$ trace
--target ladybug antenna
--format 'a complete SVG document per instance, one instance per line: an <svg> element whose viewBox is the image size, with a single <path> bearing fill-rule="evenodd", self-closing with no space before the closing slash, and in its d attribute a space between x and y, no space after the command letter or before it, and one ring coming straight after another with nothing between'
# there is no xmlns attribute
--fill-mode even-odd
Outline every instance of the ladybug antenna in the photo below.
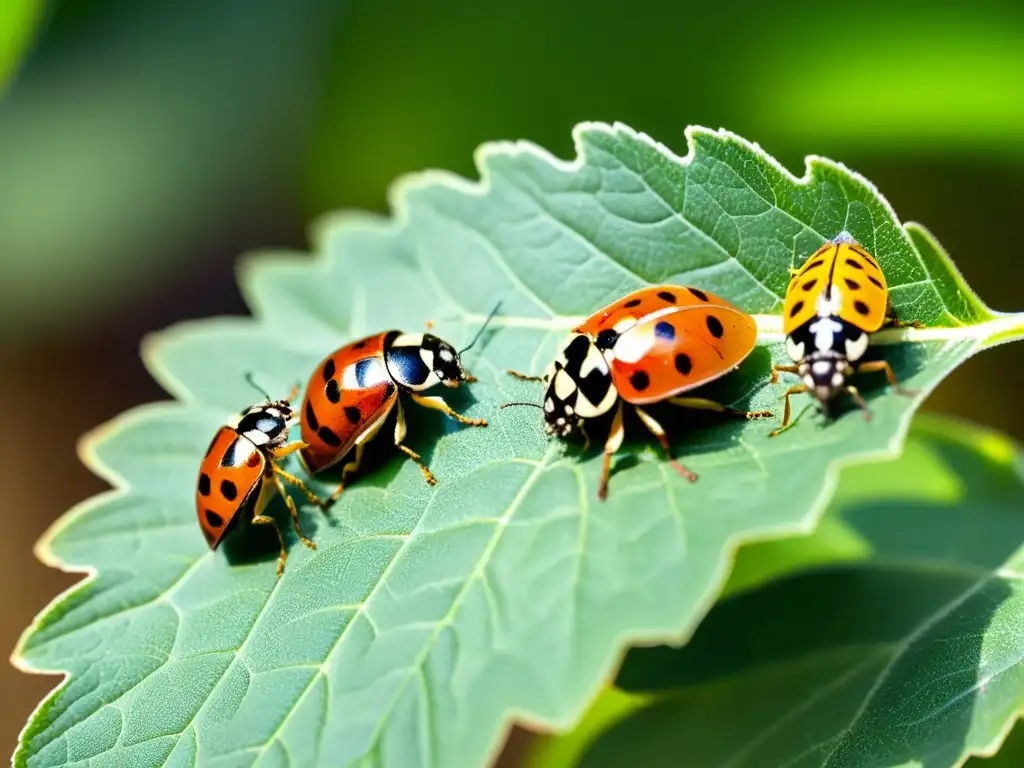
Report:
<svg viewBox="0 0 1024 768"><path fill-rule="evenodd" d="M253 375L251 371L247 371L244 376L244 377L249 384L266 398L268 402L272 400L269 394L261 387L254 381Z"/></svg>
<svg viewBox="0 0 1024 768"><path fill-rule="evenodd" d="M499 300L491 311L470 343L463 349L458 351L460 356L474 346L497 312L500 307L502 302Z"/></svg>
<svg viewBox="0 0 1024 768"><path fill-rule="evenodd" d="M512 406L529 406L544 410L541 406L535 403L529 402L511 402L500 405L500 409Z"/></svg>

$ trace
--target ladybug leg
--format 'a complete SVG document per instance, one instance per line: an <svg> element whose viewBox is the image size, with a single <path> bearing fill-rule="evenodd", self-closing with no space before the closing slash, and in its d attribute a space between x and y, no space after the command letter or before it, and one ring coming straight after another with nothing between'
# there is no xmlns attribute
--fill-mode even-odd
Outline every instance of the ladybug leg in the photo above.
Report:
<svg viewBox="0 0 1024 768"><path fill-rule="evenodd" d="M771 383L776 384L779 379L778 372L784 372L796 374L800 371L797 365L773 365L771 375Z"/></svg>
<svg viewBox="0 0 1024 768"><path fill-rule="evenodd" d="M856 373L865 373L881 371L885 373L893 391L899 394L910 396L917 394L917 391L904 389L899 384L888 362L884 360L877 360L863 363L856 368Z"/></svg>
<svg viewBox="0 0 1024 768"><path fill-rule="evenodd" d="M460 423L473 426L487 426L487 419L471 419L460 414L455 411L439 396L426 396L420 395L414 392L410 392L410 397L419 405L436 410L439 410Z"/></svg>
<svg viewBox="0 0 1024 768"><path fill-rule="evenodd" d="M584 422L580 420L578 427L584 439L583 453L585 453L589 451L591 443L590 437L586 431Z"/></svg>
<svg viewBox="0 0 1024 768"><path fill-rule="evenodd" d="M606 499L611 465L612 456L620 449L624 438L623 413L623 407L620 399L616 409L605 446L603 459L602 474L597 497L602 500Z"/></svg>
<svg viewBox="0 0 1024 768"><path fill-rule="evenodd" d="M847 384L844 389L854 400L859 408L863 411L866 421L870 421L871 417L871 413L864 399L861 395L856 387Z"/></svg>
<svg viewBox="0 0 1024 768"><path fill-rule="evenodd" d="M663 427L651 416L645 411L638 407L635 407L635 411L643 423L648 429L657 438L663 449L668 457L670 463L677 472L691 482L695 482L699 477L676 460ZM720 408L724 408L715 403Z"/></svg>
<svg viewBox="0 0 1024 768"><path fill-rule="evenodd" d="M505 371L510 375L517 379L525 381L538 382L546 380L544 376L533 376L524 374L511 370Z"/></svg>
<svg viewBox="0 0 1024 768"><path fill-rule="evenodd" d="M427 483L432 486L437 484L436 479L428 468L422 461L420 455L403 444L407 433L407 427L401 403L396 401L396 423L394 437L395 444L397 448L408 456L411 460L415 462L421 471Z"/></svg>
<svg viewBox="0 0 1024 768"><path fill-rule="evenodd" d="M914 328L924 328L923 324L916 320L908 323L903 322L899 320L894 309L890 302L887 306L886 315L886 325L895 328L913 327Z"/></svg>
<svg viewBox="0 0 1024 768"><path fill-rule="evenodd" d="M292 519L294 528L299 539L303 544L312 550L316 550L316 545L305 536L301 528L295 503L288 493L277 472L274 473L273 479L281 496L283 497Z"/></svg>
<svg viewBox="0 0 1024 768"><path fill-rule="evenodd" d="M269 525L273 527L278 537L281 550L277 566L276 573L279 578L282 574L287 556L287 552L285 546L283 536L276 522L273 518L261 514L253 515L252 521L254 524Z"/></svg>
<svg viewBox="0 0 1024 768"><path fill-rule="evenodd" d="M343 465L341 476L341 482L324 504L325 507L330 507L339 497L347 485L349 474L357 472L360 466L366 442L356 443L353 460Z"/></svg>
<svg viewBox="0 0 1024 768"><path fill-rule="evenodd" d="M301 479L285 471L275 464L274 467L274 472L282 478L296 487L306 495L307 499L319 508L324 509L324 502L305 486Z"/></svg>
<svg viewBox="0 0 1024 768"><path fill-rule="evenodd" d="M790 399L793 394L800 394L808 391L807 385L802 384L798 384L786 391L784 395L784 408L783 421L779 428L773 430L769 433L769 437L774 437L786 430L792 425L790 420L791 414L791 408Z"/></svg>
<svg viewBox="0 0 1024 768"><path fill-rule="evenodd" d="M291 454L308 446L308 444L300 440L296 440L273 450L272 453L275 459L281 459Z"/></svg>
<svg viewBox="0 0 1024 768"><path fill-rule="evenodd" d="M717 402L708 399L687 397L673 397L668 400L671 404L687 408L699 410L709 410L721 413L725 413L738 416L742 416L748 419L753 419L769 417L773 415L770 411L745 411L724 406Z"/></svg>

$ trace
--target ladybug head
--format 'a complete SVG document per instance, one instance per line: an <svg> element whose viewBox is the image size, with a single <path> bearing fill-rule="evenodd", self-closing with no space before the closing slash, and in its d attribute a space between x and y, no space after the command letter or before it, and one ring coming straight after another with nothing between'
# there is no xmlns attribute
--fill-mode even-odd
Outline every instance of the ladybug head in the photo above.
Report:
<svg viewBox="0 0 1024 768"><path fill-rule="evenodd" d="M257 446L275 447L286 440L289 428L294 418L293 410L288 400L267 401L253 406L242 413L236 430Z"/></svg>
<svg viewBox="0 0 1024 768"><path fill-rule="evenodd" d="M566 437L582 426L583 420L576 408L580 395L580 390L577 383L559 361L544 375L547 383L542 406L545 424L545 433L550 436Z"/></svg>
<svg viewBox="0 0 1024 768"><path fill-rule="evenodd" d="M462 365L460 356L453 346L441 339L430 334L425 334L422 342L424 350L431 361L430 366L434 375L441 384L450 387L456 387L469 379Z"/></svg>
<svg viewBox="0 0 1024 768"><path fill-rule="evenodd" d="M837 354L830 352L826 353L814 353L805 361L801 363L799 372L803 383L807 388L809 393L819 402L823 409L827 409L832 399L843 390L849 365L845 358Z"/></svg>
<svg viewBox="0 0 1024 768"><path fill-rule="evenodd" d="M583 418L577 413L575 408L579 395L579 388L563 366L561 361L556 361L540 379L547 384L543 398L543 405L538 405L534 402L513 402L502 404L501 408L513 406L527 406L541 409L543 413L545 434L549 436L566 437L582 426Z"/></svg>

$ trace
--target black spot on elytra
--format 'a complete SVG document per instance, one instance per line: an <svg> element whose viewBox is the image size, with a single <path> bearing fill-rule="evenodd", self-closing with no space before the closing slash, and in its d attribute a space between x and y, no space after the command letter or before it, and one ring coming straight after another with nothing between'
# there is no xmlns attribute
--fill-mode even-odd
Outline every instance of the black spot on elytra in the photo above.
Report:
<svg viewBox="0 0 1024 768"><path fill-rule="evenodd" d="M863 250L855 246L851 245L850 247L852 251L853 251L862 257L872 266L877 268L877 261L870 254Z"/></svg>
<svg viewBox="0 0 1024 768"><path fill-rule="evenodd" d="M803 269L801 274L804 274L810 271L819 267L824 263L824 259L817 259L808 265Z"/></svg>
<svg viewBox="0 0 1024 768"><path fill-rule="evenodd" d="M724 329L719 319L713 315L708 315L706 319L706 324L709 331L714 338L721 338L724 332Z"/></svg>
<svg viewBox="0 0 1024 768"><path fill-rule="evenodd" d="M868 280L875 286L880 289L884 288L883 287L882 283L877 279L873 276L868 276Z"/></svg>
<svg viewBox="0 0 1024 768"><path fill-rule="evenodd" d="M236 499L238 494L237 488L233 482L229 480L223 480L220 485L220 489L221 493L227 500L232 501Z"/></svg>
<svg viewBox="0 0 1024 768"><path fill-rule="evenodd" d="M344 410L347 419L353 424L358 424L362 416L360 409L355 406L347 406Z"/></svg>
<svg viewBox="0 0 1024 768"><path fill-rule="evenodd" d="M322 370L322 374L325 382L330 381L334 376L336 372L336 365L333 359L328 359L324 365Z"/></svg>
<svg viewBox="0 0 1024 768"><path fill-rule="evenodd" d="M649 386L650 382L649 376L643 371L635 371L630 378L630 382L634 389L638 391L643 391Z"/></svg>
<svg viewBox="0 0 1024 768"><path fill-rule="evenodd" d="M327 398L331 403L336 404L340 401L341 397L340 389L336 380L332 378L327 383L325 390L325 394Z"/></svg>
<svg viewBox="0 0 1024 768"><path fill-rule="evenodd" d="M254 468L260 464L261 460L261 454L257 451L253 451L250 455L246 463L249 468Z"/></svg>
<svg viewBox="0 0 1024 768"><path fill-rule="evenodd" d="M844 262L849 266L859 270L863 270L863 266L858 260L847 258Z"/></svg>
<svg viewBox="0 0 1024 768"><path fill-rule="evenodd" d="M339 436L326 426L321 426L317 432L318 437L326 444L333 447L339 447L342 442Z"/></svg>
<svg viewBox="0 0 1024 768"><path fill-rule="evenodd" d="M844 281L847 287L851 290L859 290L861 286L855 281L849 278L844 278Z"/></svg>
<svg viewBox="0 0 1024 768"><path fill-rule="evenodd" d="M365 339L361 341L357 342L352 345L352 349L357 350L364 349L367 343Z"/></svg>
<svg viewBox="0 0 1024 768"><path fill-rule="evenodd" d="M675 358L675 366L678 372L683 375L688 375L692 369L692 360L686 353L678 353Z"/></svg>
<svg viewBox="0 0 1024 768"><path fill-rule="evenodd" d="M307 400L305 410L305 420L308 427L314 431L319 430L319 423L313 408L311 401Z"/></svg>
<svg viewBox="0 0 1024 768"><path fill-rule="evenodd" d="M625 308L633 308L640 305L642 303L642 299L636 298L627 302L622 306Z"/></svg>
<svg viewBox="0 0 1024 768"><path fill-rule="evenodd" d="M656 295L661 299L668 303L672 304L676 303L676 298L675 294L669 291L661 291Z"/></svg>
<svg viewBox="0 0 1024 768"><path fill-rule="evenodd" d="M222 527L225 524L223 519L219 514L209 509L207 509L203 512L207 522L211 527L218 528Z"/></svg>
<svg viewBox="0 0 1024 768"><path fill-rule="evenodd" d="M670 341L674 340L676 334L674 326L670 323L666 321L661 321L656 324L654 331L656 337L665 340Z"/></svg>
<svg viewBox="0 0 1024 768"><path fill-rule="evenodd" d="M817 279L813 279L805 282L802 286L802 290L806 292L810 292L815 287L817 283Z"/></svg>
<svg viewBox="0 0 1024 768"><path fill-rule="evenodd" d="M867 304L862 301L858 300L854 302L854 308L858 314L865 316L869 314L870 310Z"/></svg>
<svg viewBox="0 0 1024 768"><path fill-rule="evenodd" d="M792 306L789 314L791 318L797 316L804 306L804 302L802 301L798 301Z"/></svg>
<svg viewBox="0 0 1024 768"><path fill-rule="evenodd" d="M701 301L705 302L709 301L708 295L702 291L692 287L688 287L689 292Z"/></svg>
<svg viewBox="0 0 1024 768"><path fill-rule="evenodd" d="M209 477L205 472L200 475L198 486L199 493L205 496L209 495L211 488L211 482Z"/></svg>

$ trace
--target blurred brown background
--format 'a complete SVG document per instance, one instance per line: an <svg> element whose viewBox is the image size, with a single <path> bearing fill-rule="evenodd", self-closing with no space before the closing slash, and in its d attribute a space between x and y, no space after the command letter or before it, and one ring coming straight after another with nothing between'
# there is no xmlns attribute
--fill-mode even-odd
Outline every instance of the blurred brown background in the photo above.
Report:
<svg viewBox="0 0 1024 768"><path fill-rule="evenodd" d="M182 319L245 311L232 275L236 255L254 247L306 248L307 222L325 210L351 206L383 210L387 183L402 172L437 166L472 176L472 150L484 140L529 138L565 157L571 153L570 127L582 119L622 120L684 153L683 129L688 123L727 127L758 143L799 174L805 153L829 155L872 178L902 217L926 223L951 252L969 281L994 309L1024 309L1019 222L1024 185L1024 15L1017 2L973 2L967 10L942 10L920 0L821 7L813 2L712 4L594 0L447 3L236 0L136 3L125 0L67 0L46 7L17 75L0 97L0 402L20 427L0 448L0 480L6 490L0 643L9 650L37 610L75 579L44 567L31 555L34 541L68 507L105 487L76 460L75 442L80 434L129 407L163 397L136 355L140 336ZM968 416L1024 437L1024 421L1015 396L1024 369L1020 348L1003 346L968 363L929 400L929 408ZM56 681L1 668L0 752L10 753L25 717ZM0 0L0 32L9 9L38 3Z"/></svg>

